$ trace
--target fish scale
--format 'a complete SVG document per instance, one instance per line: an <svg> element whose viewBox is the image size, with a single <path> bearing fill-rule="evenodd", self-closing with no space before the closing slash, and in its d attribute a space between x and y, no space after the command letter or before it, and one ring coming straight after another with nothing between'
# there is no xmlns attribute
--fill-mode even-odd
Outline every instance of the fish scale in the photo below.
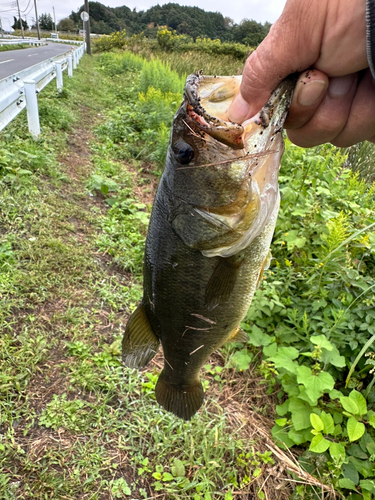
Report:
<svg viewBox="0 0 375 500"><path fill-rule="evenodd" d="M198 73L187 77L184 99L174 119L165 167L155 198L146 241L144 264L144 292L142 300L126 325L123 341L123 361L126 366L141 368L149 362L162 344L164 356L164 367L157 381L155 392L158 403L179 417L188 420L199 410L205 398L199 375L201 369L213 352L227 341L244 340L244 335L239 326L249 307L254 293L269 262L269 250L276 222L280 200L277 179L283 148L282 129L291 99L295 81L292 77L282 82L259 114L241 125L229 122L225 114L239 87L240 77L207 77Z"/></svg>

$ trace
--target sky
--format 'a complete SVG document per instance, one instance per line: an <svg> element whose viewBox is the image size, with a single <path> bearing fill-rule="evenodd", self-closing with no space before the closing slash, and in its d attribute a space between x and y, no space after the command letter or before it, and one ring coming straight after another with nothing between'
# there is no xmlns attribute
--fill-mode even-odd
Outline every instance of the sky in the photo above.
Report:
<svg viewBox="0 0 375 500"><path fill-rule="evenodd" d="M253 19L259 22L263 23L267 21L272 23L279 17L285 4L286 0L104 0L100 2L107 6L114 7L125 5L132 9L136 8L137 11L146 10L153 6L158 4L162 5L170 2L182 5L197 6L207 11L220 12L225 16L232 18L238 24L243 18ZM53 17L53 6L55 9L56 20L57 24L62 18L69 16L72 11L77 11L84 2L81 0L37 0L37 8L39 17L42 13L50 13ZM17 17L16 0L0 0L0 15L4 29L9 30L10 25L13 24L13 15ZM21 12L23 19L25 12L29 24L35 19L34 0L19 0Z"/></svg>

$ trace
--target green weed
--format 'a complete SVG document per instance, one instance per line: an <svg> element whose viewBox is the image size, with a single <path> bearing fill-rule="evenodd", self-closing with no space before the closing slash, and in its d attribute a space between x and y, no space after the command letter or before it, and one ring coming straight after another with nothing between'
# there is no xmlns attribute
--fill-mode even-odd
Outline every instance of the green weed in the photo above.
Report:
<svg viewBox="0 0 375 500"><path fill-rule="evenodd" d="M158 61L143 62L142 71L132 75L132 85L126 90L126 79L130 80L128 75L121 83L121 96L125 102L113 110L108 121L97 128L97 134L111 154L115 150L118 158L131 158L136 160L156 162L159 167L164 165L169 139L170 129L174 115L182 99L182 93L183 83L176 73ZM121 66L121 61L129 59L129 53L125 52L121 57L116 54L107 54L105 59L101 56L102 69L109 68L114 64ZM139 81L139 85L143 92L137 93L134 83Z"/></svg>
<svg viewBox="0 0 375 500"><path fill-rule="evenodd" d="M279 382L287 399L276 408L279 417L273 430L273 436L286 446L305 445L309 451L300 458L306 468L312 454L325 454L327 461L320 468L338 490L355 490L362 494L361 498L369 498L368 480L372 475L369 459L375 444L374 419L375 392L365 390L372 380L371 367L364 357L358 359L347 390L344 385L348 370L371 335L375 335L375 315L373 311L375 247L373 243L374 213L374 189L358 179L357 175L341 168L346 159L341 152L327 146L318 151L305 151L288 144L280 179L282 203L274 240L274 259L261 289L257 291L243 327L249 334L250 344L263 347L264 358L273 372L272 378Z"/></svg>
<svg viewBox="0 0 375 500"><path fill-rule="evenodd" d="M141 92L146 93L150 87L161 90L164 93L171 92L177 94L182 94L185 83L185 78L180 76L175 72L171 70L169 64L154 58L143 65L140 78L140 88Z"/></svg>

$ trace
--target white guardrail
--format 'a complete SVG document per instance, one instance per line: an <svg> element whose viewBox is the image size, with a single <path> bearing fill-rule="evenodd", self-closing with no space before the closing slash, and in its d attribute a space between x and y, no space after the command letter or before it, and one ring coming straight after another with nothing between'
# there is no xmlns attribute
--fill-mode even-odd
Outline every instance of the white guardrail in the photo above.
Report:
<svg viewBox="0 0 375 500"><path fill-rule="evenodd" d="M78 47L72 47L65 53L29 67L1 80L0 81L0 131L7 125L26 107L27 113L28 125L31 135L37 139L40 134L40 128L37 95L49 82L56 78L57 89L61 91L63 87L63 71L67 69L69 78L73 76L73 71L77 66L85 51L86 45L81 42L73 41L59 40L59 42L64 42L71 45L79 43ZM56 39L48 39L46 40L56 42Z"/></svg>
<svg viewBox="0 0 375 500"><path fill-rule="evenodd" d="M13 40L15 39L10 40L0 39L0 46L9 45L24 44L28 44L33 46L48 45L46 44L48 43L43 40L33 39L19 39Z"/></svg>

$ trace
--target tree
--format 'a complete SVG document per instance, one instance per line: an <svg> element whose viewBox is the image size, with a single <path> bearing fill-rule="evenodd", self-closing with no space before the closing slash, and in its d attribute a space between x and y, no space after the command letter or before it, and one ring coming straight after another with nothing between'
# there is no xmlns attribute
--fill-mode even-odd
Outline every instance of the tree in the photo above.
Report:
<svg viewBox="0 0 375 500"><path fill-rule="evenodd" d="M47 31L52 31L53 29L53 20L51 14L50 14L45 13L40 16L39 17L39 23L40 29Z"/></svg>
<svg viewBox="0 0 375 500"><path fill-rule="evenodd" d="M234 20L227 16L225 17L224 18L224 24L226 29L231 29L234 25Z"/></svg>
<svg viewBox="0 0 375 500"><path fill-rule="evenodd" d="M19 19L18 19L14 16L13 15L14 19L14 24L12 26L13 29L16 30L21 30L21 25ZM22 23L24 30L27 30L29 27L27 23L27 22L22 19Z"/></svg>
<svg viewBox="0 0 375 500"><path fill-rule="evenodd" d="M76 31L77 29L75 24L73 20L68 17L69 18L65 18L61 19L57 26L57 29L60 31Z"/></svg>
<svg viewBox="0 0 375 500"><path fill-rule="evenodd" d="M259 45L265 37L269 30L269 26L266 27L259 23L254 20L243 19L239 25L235 25L232 29L233 39L236 42L242 43L250 46L255 47Z"/></svg>

